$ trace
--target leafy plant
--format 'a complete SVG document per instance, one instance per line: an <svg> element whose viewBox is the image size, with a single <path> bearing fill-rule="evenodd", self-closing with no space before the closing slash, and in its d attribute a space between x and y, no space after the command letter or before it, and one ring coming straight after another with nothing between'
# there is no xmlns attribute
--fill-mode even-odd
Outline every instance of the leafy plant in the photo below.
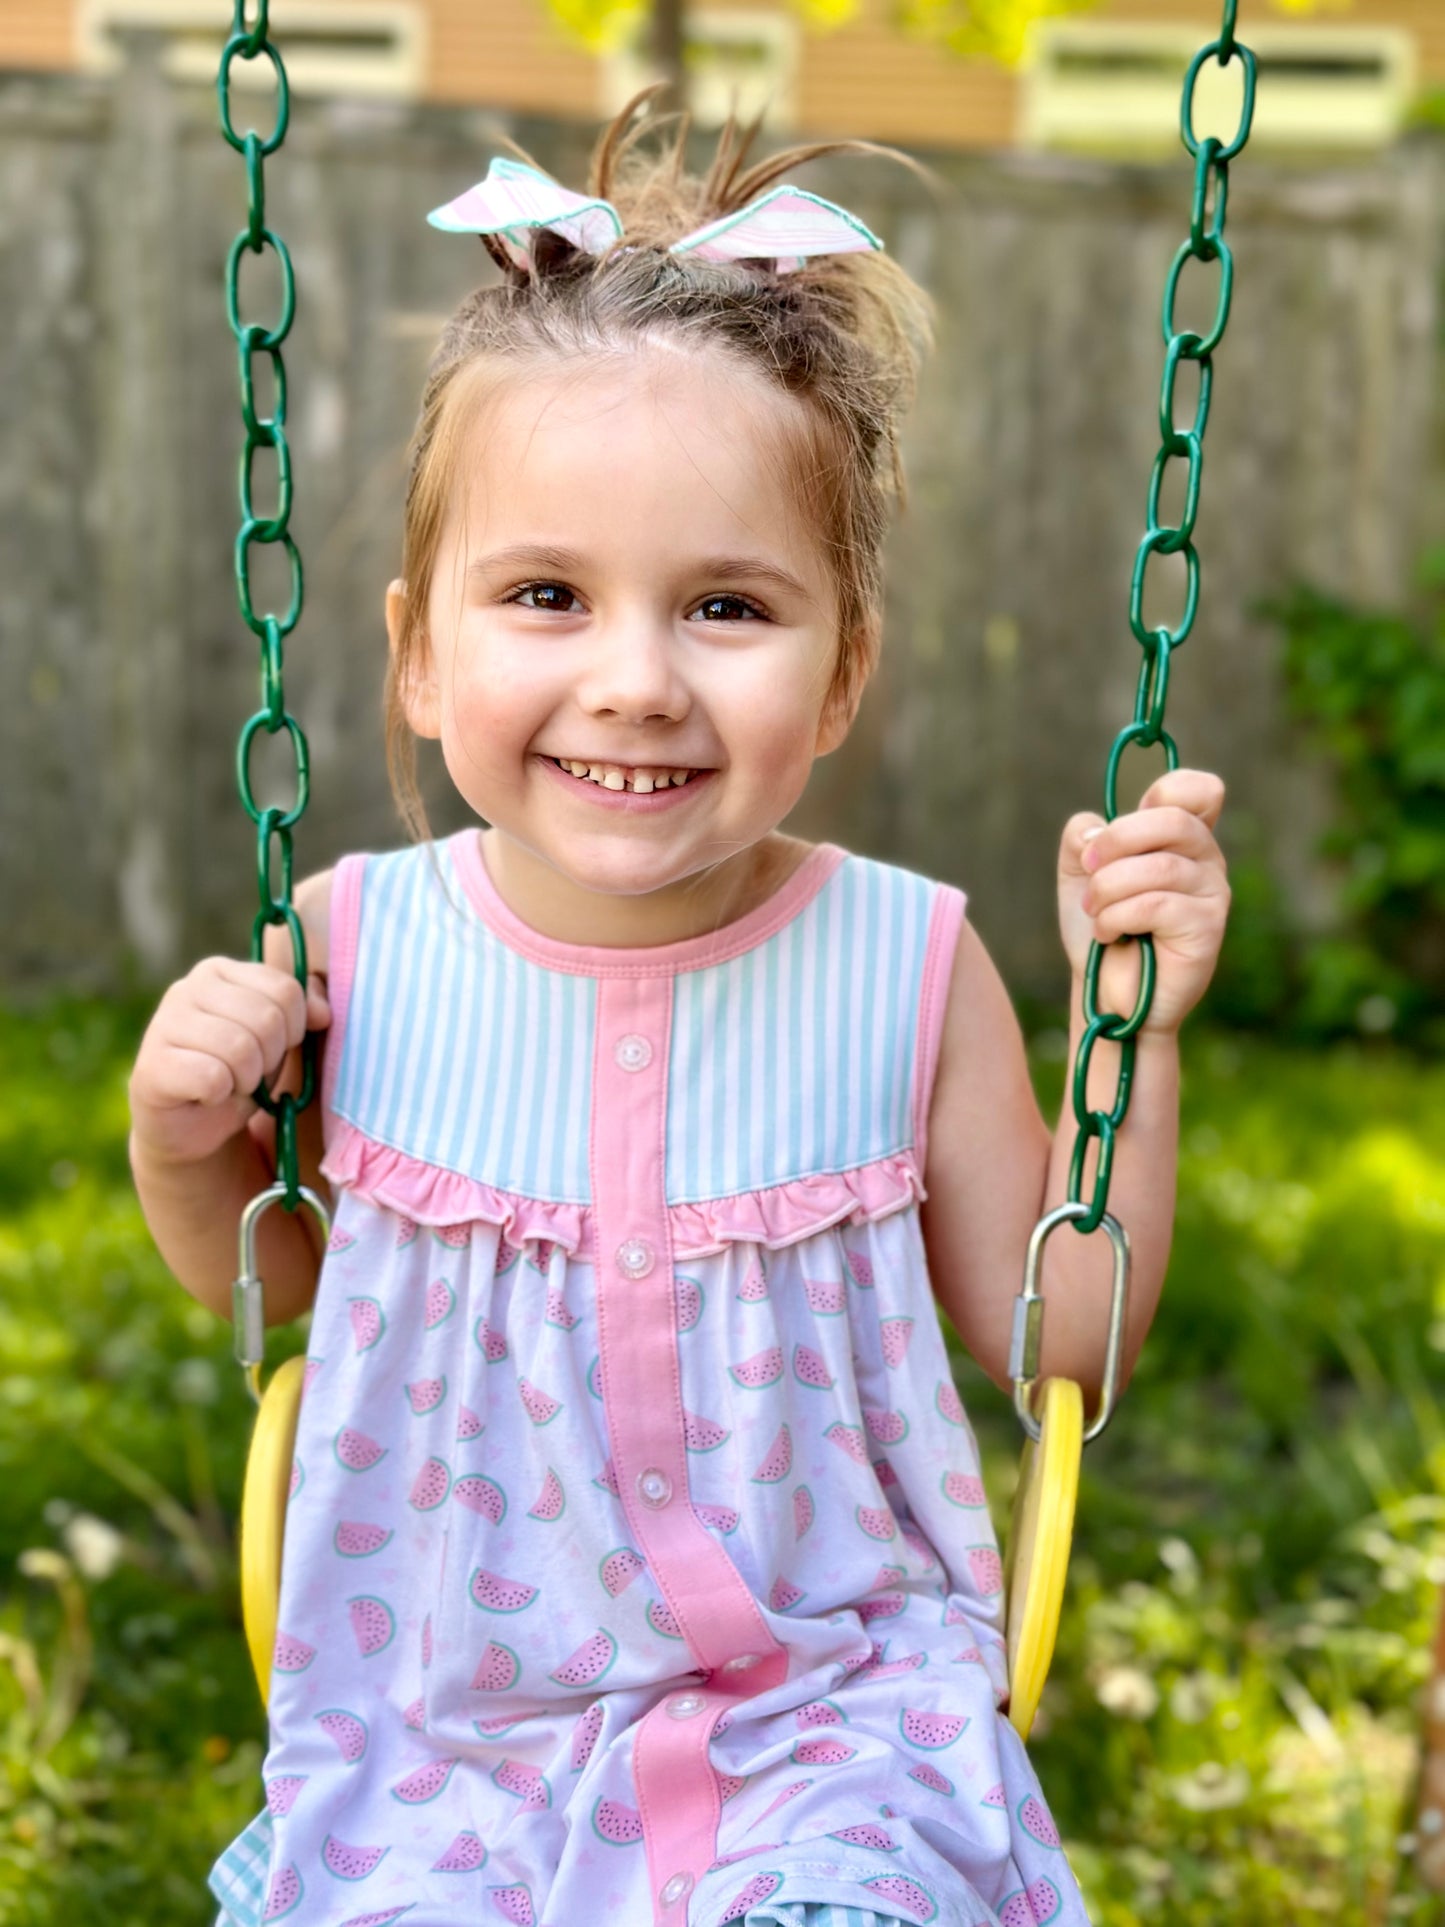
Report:
<svg viewBox="0 0 1445 1927"><path fill-rule="evenodd" d="M1300 985L1295 1023L1307 1034L1397 1030L1425 1041L1445 1038L1445 551L1445 546L1429 553L1419 573L1429 612L1418 622L1403 614L1353 608L1313 588L1301 587L1262 607L1285 630L1284 664L1291 711L1334 771L1338 807L1321 851L1336 867L1345 926L1339 933L1296 946L1291 968Z"/></svg>
<svg viewBox="0 0 1445 1927"><path fill-rule="evenodd" d="M266 1728L240 1635L233 1527L252 1409L229 1357L228 1329L179 1290L154 1249L135 1198L128 1169L126 1078L149 1006L139 998L114 1006L65 999L0 1013L6 1092L0 1127L0 1920L7 1927L52 1927L57 1920L104 1918L116 1927L206 1927L216 1917L204 1881L214 1855L256 1811Z"/></svg>

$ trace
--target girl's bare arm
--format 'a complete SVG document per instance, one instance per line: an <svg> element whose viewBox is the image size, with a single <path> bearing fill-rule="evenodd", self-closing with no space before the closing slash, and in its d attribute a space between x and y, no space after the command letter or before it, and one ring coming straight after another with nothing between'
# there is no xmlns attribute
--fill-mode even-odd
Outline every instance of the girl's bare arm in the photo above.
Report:
<svg viewBox="0 0 1445 1927"><path fill-rule="evenodd" d="M973 1358L1005 1390L1014 1303L1021 1288L1028 1240L1041 1214L1065 1200L1076 1126L1067 1090L1052 1138L1034 1098L1022 1035L1003 983L976 932L965 922L956 956L930 1115L922 1222L935 1292ZM1108 1208L1129 1233L1133 1264L1119 1386L1127 1382L1157 1308L1173 1233L1179 1059L1174 1037L1143 1035L1139 1042L1129 1113L1117 1139ZM1092 1407L1101 1385L1112 1285L1112 1250L1103 1231L1084 1238L1064 1224L1048 1240L1041 1277L1046 1302L1040 1375L1073 1377ZM1090 1107L1110 1108L1118 1045L1099 1045L1091 1062L1087 1096ZM1081 1028L1081 983L1074 982L1069 1063L1073 1062ZM1089 1146L1083 1197L1090 1198L1097 1146Z"/></svg>
<svg viewBox="0 0 1445 1927"><path fill-rule="evenodd" d="M321 1087L329 1010L325 1000L330 872L299 884L294 901L306 935L310 984L304 996L292 972L291 941L283 925L266 929L262 964L207 958L168 990L146 1033L130 1081L130 1162L142 1209L159 1250L183 1288L219 1316L231 1318L231 1287L237 1272L239 1219L246 1203L275 1180L275 1121L249 1097L264 1076L273 1095L301 1090L301 1043L307 1024L318 1031L316 1093ZM257 1257L268 1326L292 1321L312 1305L323 1247L318 1221L305 1206L290 1214L279 1203L264 1213L257 1228ZM298 1175L330 1208L330 1192L319 1171L323 1148L318 1094L297 1118Z"/></svg>
<svg viewBox="0 0 1445 1927"><path fill-rule="evenodd" d="M1178 1027L1206 989L1217 960L1230 902L1223 855L1212 832L1223 805L1224 784L1211 772L1176 769L1150 784L1137 809L1111 821L1081 812L1064 827L1058 866L1060 929L1072 973L1069 1065L1073 1067L1083 1030L1082 989L1092 942L1106 945L1099 970L1099 1009L1127 1014L1134 1010L1141 984L1141 947L1116 944L1120 935L1150 934L1157 962L1153 994L1139 1031L1128 1107L1116 1141L1107 1208L1130 1239L1132 1258L1118 1388L1126 1384L1155 1313L1168 1263L1175 1209L1179 1082ZM996 1382L1006 1386L1014 1301L1022 1286L1028 1240L1039 1218L1065 1201L1077 1126L1069 1088L1052 1139L1033 1099L1023 1042L1007 993L979 938L966 925L957 949L930 1118L923 1225L937 1294L975 1358ZM1112 1296L1114 1253L1103 1229L1083 1237L1065 1222L1047 1240L1039 1280L1045 1300L1040 1376L1073 1377L1093 1401L1101 1387ZM1086 1110L1110 1113L1117 1097L1120 1044L1102 1041L1092 1054L1084 1093ZM1092 1200L1098 1140L1087 1145L1079 1197Z"/></svg>

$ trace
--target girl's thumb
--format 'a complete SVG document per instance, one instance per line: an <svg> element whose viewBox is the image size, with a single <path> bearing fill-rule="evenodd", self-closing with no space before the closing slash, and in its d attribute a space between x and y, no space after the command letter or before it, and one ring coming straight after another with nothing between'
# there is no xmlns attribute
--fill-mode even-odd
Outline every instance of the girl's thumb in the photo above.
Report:
<svg viewBox="0 0 1445 1927"><path fill-rule="evenodd" d="M1065 827L1060 846L1059 865L1060 875L1084 875L1083 857L1090 841L1108 826L1106 818L1096 813L1084 811L1071 816Z"/></svg>

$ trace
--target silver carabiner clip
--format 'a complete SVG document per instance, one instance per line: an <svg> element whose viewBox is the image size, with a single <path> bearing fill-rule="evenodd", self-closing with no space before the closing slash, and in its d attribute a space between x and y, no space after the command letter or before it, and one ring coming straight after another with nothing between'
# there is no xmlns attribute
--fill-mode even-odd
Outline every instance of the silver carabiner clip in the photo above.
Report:
<svg viewBox="0 0 1445 1927"><path fill-rule="evenodd" d="M1027 1249L1023 1287L1015 1302L1009 1361L1015 1410L1027 1435L1037 1443L1042 1428L1032 1411L1032 1393L1039 1374L1044 1304L1038 1281L1044 1244L1058 1225L1088 1216L1091 1207L1081 1202L1066 1202L1037 1221ZM1082 1436L1085 1444L1097 1437L1109 1421L1115 1405L1126 1313L1131 1259L1128 1235L1119 1221L1106 1211L1099 1221L1111 1241L1114 1259L1111 1304L1100 1402L1097 1414Z"/></svg>
<svg viewBox="0 0 1445 1927"><path fill-rule="evenodd" d="M264 1358L264 1286L256 1270L257 1222L268 1208L288 1195L286 1184L280 1180L251 1199L242 1212L239 1233L239 1273L233 1283L233 1314L234 1356L245 1372L247 1385L257 1406L262 1398L259 1383L260 1368ZM327 1208L318 1195L307 1186L298 1186L299 1197L311 1208L322 1226L323 1243L329 1243L331 1223Z"/></svg>

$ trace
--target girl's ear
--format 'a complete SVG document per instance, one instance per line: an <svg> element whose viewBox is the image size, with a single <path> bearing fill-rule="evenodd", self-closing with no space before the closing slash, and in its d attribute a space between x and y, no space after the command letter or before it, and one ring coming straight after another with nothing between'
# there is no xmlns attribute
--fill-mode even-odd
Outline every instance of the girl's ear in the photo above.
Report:
<svg viewBox="0 0 1445 1927"><path fill-rule="evenodd" d="M861 664L869 660L868 649L860 647L851 654L853 663L860 666L859 671L851 675L845 687L832 686L826 699L819 720L814 755L819 756L829 754L843 743L852 728L867 680L867 674L861 670Z"/></svg>
<svg viewBox="0 0 1445 1927"><path fill-rule="evenodd" d="M429 645L424 635L413 637L409 662L403 659L402 646L408 615L407 589L403 580L395 579L389 584L386 594L386 622L390 649L398 680L398 695L409 725L417 735L435 739L441 737L440 714L436 681L431 665Z"/></svg>

